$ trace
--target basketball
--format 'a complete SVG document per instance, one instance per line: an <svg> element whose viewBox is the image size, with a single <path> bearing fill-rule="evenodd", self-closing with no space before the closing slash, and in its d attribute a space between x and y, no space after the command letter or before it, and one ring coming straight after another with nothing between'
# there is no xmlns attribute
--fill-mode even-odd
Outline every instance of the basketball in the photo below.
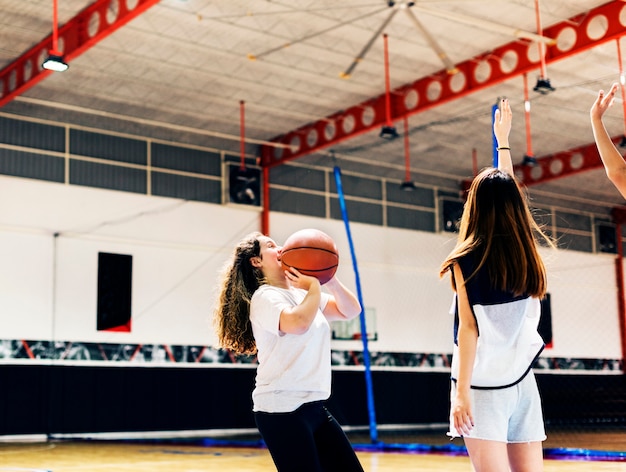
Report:
<svg viewBox="0 0 626 472"><path fill-rule="evenodd" d="M282 267L286 270L291 267L296 269L303 274L316 277L322 285L329 281L334 275L337 269L338 263L338 252L335 243L331 237L323 232L315 229L304 229L294 233L288 237L283 246L281 254L281 261Z"/></svg>

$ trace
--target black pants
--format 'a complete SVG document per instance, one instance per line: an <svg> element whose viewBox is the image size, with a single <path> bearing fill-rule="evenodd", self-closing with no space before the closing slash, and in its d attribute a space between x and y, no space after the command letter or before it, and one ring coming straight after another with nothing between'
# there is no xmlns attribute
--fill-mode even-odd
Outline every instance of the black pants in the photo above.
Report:
<svg viewBox="0 0 626 472"><path fill-rule="evenodd" d="M326 408L323 402L311 402L303 405L295 411L287 413L273 413L255 412L255 421L279 472L364 472L362 467L348 439L339 424Z"/></svg>

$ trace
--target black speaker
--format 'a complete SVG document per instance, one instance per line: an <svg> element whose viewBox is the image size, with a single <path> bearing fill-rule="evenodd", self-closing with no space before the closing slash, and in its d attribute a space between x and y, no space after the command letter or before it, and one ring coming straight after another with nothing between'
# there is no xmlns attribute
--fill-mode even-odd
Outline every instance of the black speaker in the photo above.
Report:
<svg viewBox="0 0 626 472"><path fill-rule="evenodd" d="M462 215L464 206L463 202L459 201L451 200L442 200L442 218L443 230L447 232L458 232L460 220Z"/></svg>
<svg viewBox="0 0 626 472"><path fill-rule="evenodd" d="M610 253L617 254L616 231L616 227L606 224L600 224L597 226L598 232L598 248L599 252Z"/></svg>
<svg viewBox="0 0 626 472"><path fill-rule="evenodd" d="M97 330L131 332L132 278L132 256L128 255L105 253L100 252L98 256L98 281L97 304Z"/></svg>
<svg viewBox="0 0 626 472"><path fill-rule="evenodd" d="M229 165L229 198L232 203L260 206L261 202L261 197L260 193L261 189L261 180L260 169L247 167L242 169L241 166Z"/></svg>

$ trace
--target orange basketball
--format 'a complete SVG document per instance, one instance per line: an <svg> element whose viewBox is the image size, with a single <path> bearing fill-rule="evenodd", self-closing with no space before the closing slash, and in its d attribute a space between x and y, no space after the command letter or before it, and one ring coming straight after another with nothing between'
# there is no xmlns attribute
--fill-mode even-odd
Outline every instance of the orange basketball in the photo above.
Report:
<svg viewBox="0 0 626 472"><path fill-rule="evenodd" d="M289 267L293 267L303 274L316 277L323 284L329 281L334 275L337 269L338 263L338 253L337 248L332 238L323 232L315 229L304 229L296 232L287 238L283 246L281 254L281 264L286 271Z"/></svg>

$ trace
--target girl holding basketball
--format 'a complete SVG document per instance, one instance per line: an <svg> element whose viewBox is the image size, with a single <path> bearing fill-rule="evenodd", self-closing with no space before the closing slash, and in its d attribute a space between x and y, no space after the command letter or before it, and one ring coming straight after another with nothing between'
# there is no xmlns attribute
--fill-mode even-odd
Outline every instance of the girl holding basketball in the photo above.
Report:
<svg viewBox="0 0 626 472"><path fill-rule="evenodd" d="M524 195L514 176L508 139L511 127L512 115L508 100L504 99L495 114L494 132L498 143L498 167L485 169L473 179L462 215L457 245L441 265L440 277L450 272L455 295L455 342L451 372L450 437L463 437L474 469L479 472L490 471L536 472L543 470L542 442L545 438L541 401L532 366L545 346L537 330L540 314L540 300L546 293L547 277L534 234L543 235L532 217Z"/></svg>
<svg viewBox="0 0 626 472"><path fill-rule="evenodd" d="M216 329L220 345L238 354L257 354L258 362L255 388L252 395L255 421L278 470L282 472L359 471L363 470L349 441L338 423L323 404L330 396L331 384L330 331L329 321L350 319L360 315L361 308L356 296L335 277L323 285L328 291L323 292L317 278L305 275L292 268L288 272L282 268L280 260L281 248L271 239L259 233L252 233L236 246L232 260L226 266L215 316Z"/></svg>

